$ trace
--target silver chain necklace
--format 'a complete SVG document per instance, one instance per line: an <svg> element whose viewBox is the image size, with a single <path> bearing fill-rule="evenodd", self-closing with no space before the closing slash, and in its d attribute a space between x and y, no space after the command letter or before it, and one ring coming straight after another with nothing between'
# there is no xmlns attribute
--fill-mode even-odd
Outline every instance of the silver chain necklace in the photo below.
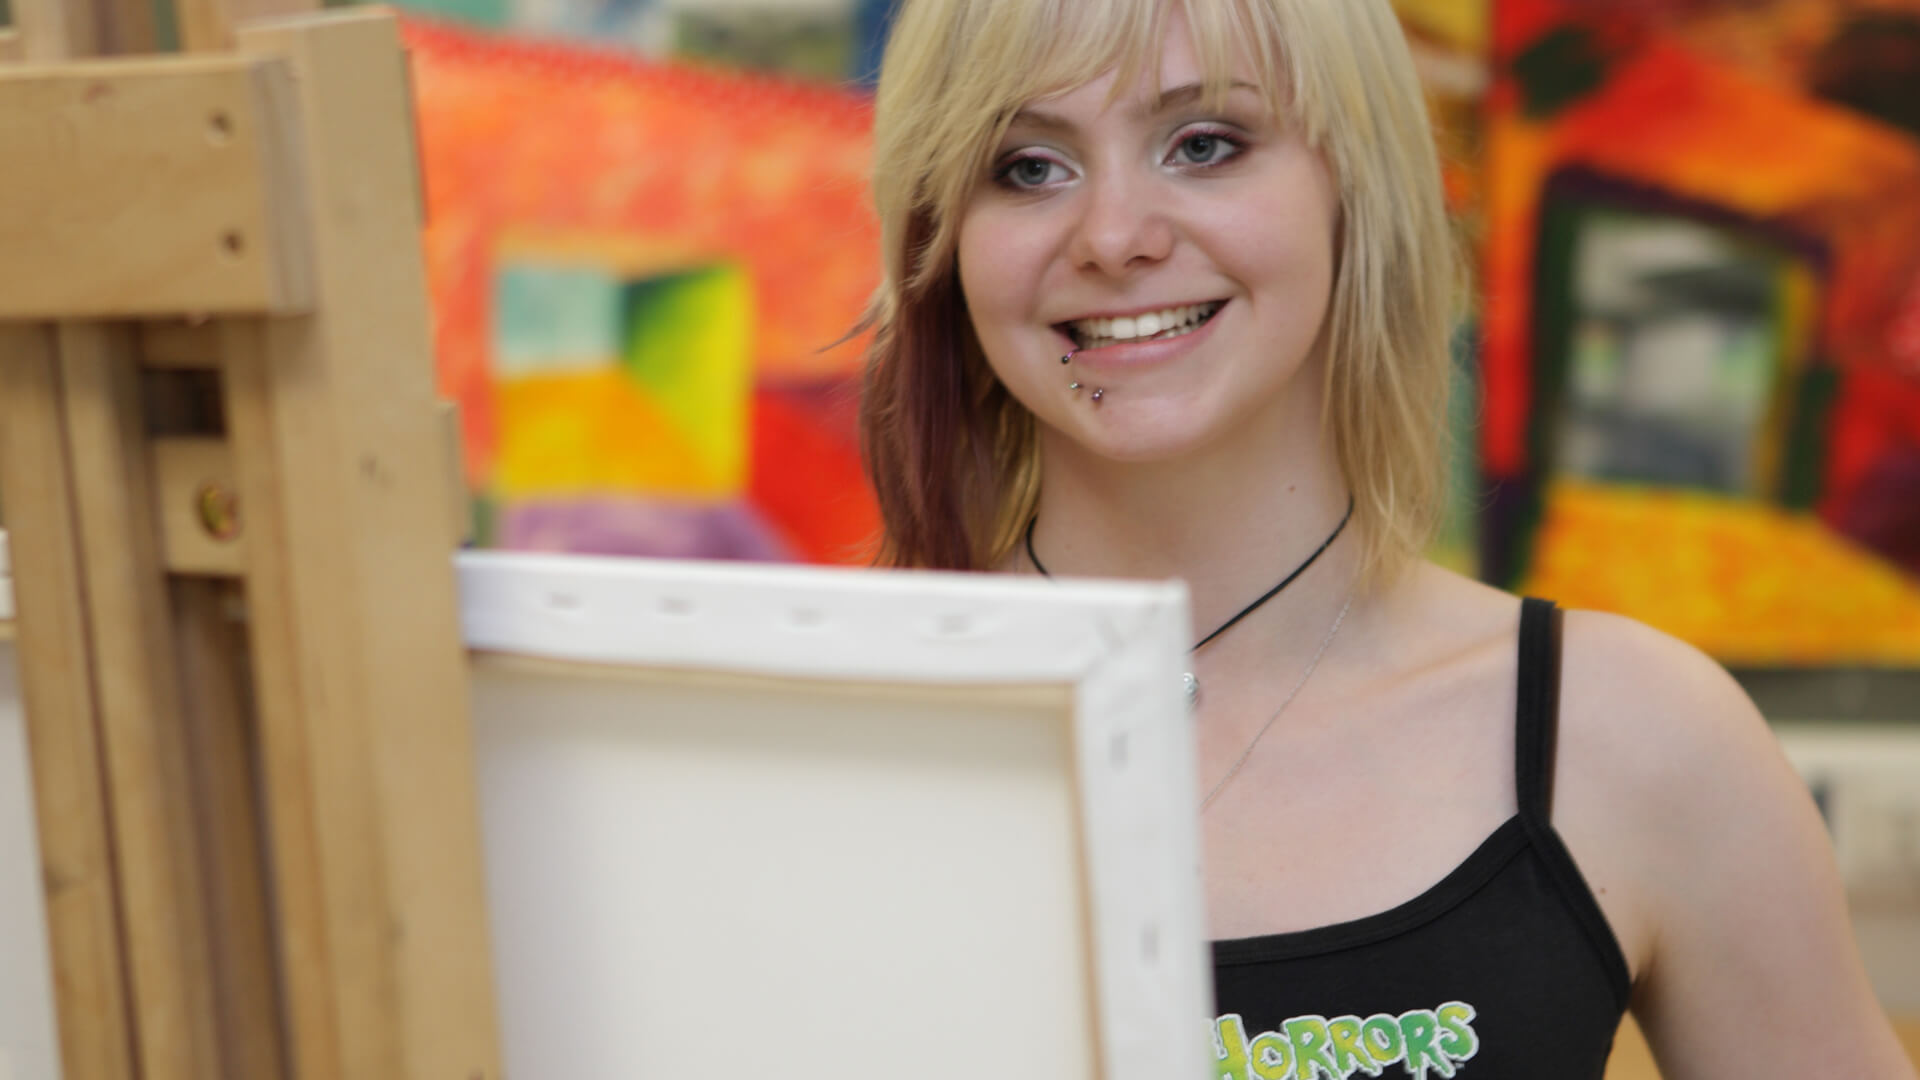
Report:
<svg viewBox="0 0 1920 1080"><path fill-rule="evenodd" d="M1218 638L1288 587L1314 564L1340 536L1351 519L1356 505L1354 497L1350 494L1348 506L1341 520L1318 548L1284 578L1202 638L1188 652L1195 653ZM1030 562L1042 577L1052 579L1051 575L1034 550L1033 537L1037 521L1037 513L1028 523L1023 536L1025 552ZM1194 673L1188 670L1182 678L1189 708L1197 706L1200 694L1200 684Z"/></svg>
<svg viewBox="0 0 1920 1080"><path fill-rule="evenodd" d="M1237 775L1250 758L1258 744L1297 696L1315 670L1338 632L1352 605L1353 597L1350 591L1347 600L1321 642L1309 663L1285 698L1262 727L1253 737L1227 772L1211 789L1201 803L1201 813L1205 812L1224 789Z"/></svg>

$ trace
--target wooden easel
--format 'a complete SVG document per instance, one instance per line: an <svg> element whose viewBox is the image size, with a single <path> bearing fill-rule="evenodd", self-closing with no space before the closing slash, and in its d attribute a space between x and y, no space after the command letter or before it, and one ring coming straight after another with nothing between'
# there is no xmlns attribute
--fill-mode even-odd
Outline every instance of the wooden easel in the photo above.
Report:
<svg viewBox="0 0 1920 1080"><path fill-rule="evenodd" d="M312 1L175 0L185 56L105 56L152 51L154 31L148 0L12 0L18 28L1 39L0 105L0 500L12 544L17 623L64 1074L68 1080L497 1079L499 1069L461 635L450 555L461 507L433 377L407 73L395 19L368 8L237 25L234 18L318 6Z"/></svg>

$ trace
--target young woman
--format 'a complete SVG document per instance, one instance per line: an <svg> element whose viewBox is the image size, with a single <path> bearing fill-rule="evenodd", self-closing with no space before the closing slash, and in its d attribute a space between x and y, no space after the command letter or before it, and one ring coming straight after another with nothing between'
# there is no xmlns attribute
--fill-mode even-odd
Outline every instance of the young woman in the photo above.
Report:
<svg viewBox="0 0 1920 1080"><path fill-rule="evenodd" d="M877 101L875 190L886 254L862 419L892 565L1187 581L1193 605L1207 890L1217 974L1220 1076L1599 1077L1622 1012L1632 1006L1669 1078L1824 1076L1913 1078L1861 971L1824 830L1806 791L1735 682L1692 648L1625 619L1522 601L1426 563L1419 557L1439 509L1444 407L1457 280L1427 117L1405 43L1386 0L905 0L888 49Z"/></svg>

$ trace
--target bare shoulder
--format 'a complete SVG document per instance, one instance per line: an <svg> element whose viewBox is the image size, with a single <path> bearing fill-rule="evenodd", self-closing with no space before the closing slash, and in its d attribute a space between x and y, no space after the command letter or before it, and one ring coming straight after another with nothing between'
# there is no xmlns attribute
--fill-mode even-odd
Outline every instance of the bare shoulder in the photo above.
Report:
<svg viewBox="0 0 1920 1080"><path fill-rule="evenodd" d="M1735 679L1717 662L1688 643L1629 618L1601 612L1576 610L1566 612L1563 637L1560 707L1561 738L1570 770L1594 773L1620 797L1630 796L1669 823L1675 811L1713 812L1718 804L1706 797L1716 792L1795 798L1804 792L1765 720Z"/></svg>
<svg viewBox="0 0 1920 1080"><path fill-rule="evenodd" d="M1565 619L1556 825L1592 885L1635 975L1633 1007L1668 1076L1740 1076L1800 1071L1845 1062L1827 1075L1910 1076L1865 978L1848 926L1846 907L1829 841L1812 798L1755 706L1725 669L1693 647L1631 619L1574 610ZM1751 1041L1736 1054L1725 1049L1743 1031L1796 1029L1804 1033Z"/></svg>
<svg viewBox="0 0 1920 1080"><path fill-rule="evenodd" d="M1564 622L1552 820L1619 944L1633 983L1632 1007L1656 1052L1663 1075L1704 1080L1738 1076L1806 1074L1913 1078L1858 962L1830 844L1810 794L1752 701L1721 665L1691 645L1629 618L1573 609ZM1511 670L1511 645L1520 610L1517 598L1434 568L1406 591L1398 622L1436 654L1470 658L1487 705Z"/></svg>

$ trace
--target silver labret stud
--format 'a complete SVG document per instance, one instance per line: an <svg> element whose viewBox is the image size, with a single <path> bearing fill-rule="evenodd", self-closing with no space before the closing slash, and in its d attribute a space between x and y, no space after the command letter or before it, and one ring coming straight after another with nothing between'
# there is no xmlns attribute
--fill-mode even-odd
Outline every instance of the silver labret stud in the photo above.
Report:
<svg viewBox="0 0 1920 1080"><path fill-rule="evenodd" d="M1104 388L1096 388L1091 396L1091 400L1096 403L1102 402L1105 392Z"/></svg>

